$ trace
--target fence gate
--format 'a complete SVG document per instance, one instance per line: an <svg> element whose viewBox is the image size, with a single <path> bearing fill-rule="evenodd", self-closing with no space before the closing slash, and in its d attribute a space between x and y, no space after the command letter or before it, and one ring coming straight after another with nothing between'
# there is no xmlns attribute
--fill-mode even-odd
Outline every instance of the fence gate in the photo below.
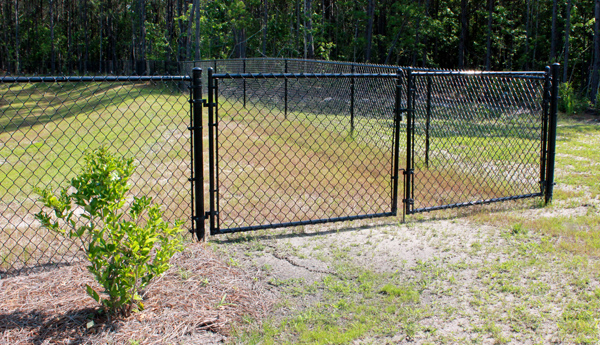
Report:
<svg viewBox="0 0 600 345"><path fill-rule="evenodd" d="M208 158L209 172L208 211L205 216L209 219L211 234L244 231L391 216L396 214L398 201L398 157L401 109L397 104L401 90L399 74L332 73L308 74L283 73L279 74L215 74L208 69L208 93L205 105L208 109Z"/></svg>
<svg viewBox="0 0 600 345"><path fill-rule="evenodd" d="M558 65L554 65L552 75L549 68L544 72L440 72L408 71L407 76L409 109L407 119L407 151L404 205L407 214L531 197L546 196L546 203L552 196L556 118L556 106L558 78Z"/></svg>
<svg viewBox="0 0 600 345"><path fill-rule="evenodd" d="M202 136L194 134L195 156L195 216L198 238L204 238L204 224L207 218L213 234L392 216L397 214L399 202L403 202L403 213L407 214L524 198L544 196L547 203L552 198L557 106L558 64L542 72L465 72L398 70L394 73L356 73L354 66L331 73L213 73L212 67L208 69L206 99L202 99L200 69L194 70L194 121L191 130L202 129L202 107L207 108L208 157L203 157ZM208 158L208 192L204 200L203 161ZM400 171L404 178L404 191L399 193Z"/></svg>

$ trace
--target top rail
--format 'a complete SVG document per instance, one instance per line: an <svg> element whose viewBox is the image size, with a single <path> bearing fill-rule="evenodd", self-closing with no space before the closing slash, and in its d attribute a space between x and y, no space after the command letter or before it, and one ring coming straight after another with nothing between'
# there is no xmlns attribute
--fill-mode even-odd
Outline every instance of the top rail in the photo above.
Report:
<svg viewBox="0 0 600 345"><path fill-rule="evenodd" d="M0 83L16 83L39 82L105 82L146 81L191 81L191 77L187 76L49 76L45 77L0 77Z"/></svg>
<svg viewBox="0 0 600 345"><path fill-rule="evenodd" d="M413 75L424 76L484 76L507 77L525 79L536 79L545 80L545 72L533 71L413 71Z"/></svg>
<svg viewBox="0 0 600 345"><path fill-rule="evenodd" d="M219 74L213 74L213 78L230 79L281 79L285 78L290 79L307 79L330 78L397 78L398 74L378 73L223 73Z"/></svg>

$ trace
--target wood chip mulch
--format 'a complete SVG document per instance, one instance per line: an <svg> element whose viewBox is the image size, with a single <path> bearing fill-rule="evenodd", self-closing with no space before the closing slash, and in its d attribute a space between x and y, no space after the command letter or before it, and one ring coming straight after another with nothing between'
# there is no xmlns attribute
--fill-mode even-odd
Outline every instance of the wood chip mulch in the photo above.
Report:
<svg viewBox="0 0 600 345"><path fill-rule="evenodd" d="M10 277L0 280L0 344L132 344L159 344L172 343L203 344L220 343L226 341L233 323L241 320L242 316L259 319L267 313L272 303L272 298L257 281L237 268L228 266L202 243L189 244L187 249L173 258L171 269L151 283L144 292L144 310L126 317L109 320L98 316L99 305L85 293L85 284L101 290L83 263L31 275Z"/></svg>

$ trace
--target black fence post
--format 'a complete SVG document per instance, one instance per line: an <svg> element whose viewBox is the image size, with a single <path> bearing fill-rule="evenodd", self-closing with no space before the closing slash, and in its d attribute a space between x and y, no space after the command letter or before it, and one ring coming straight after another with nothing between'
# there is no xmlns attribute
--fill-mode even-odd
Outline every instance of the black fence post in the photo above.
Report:
<svg viewBox="0 0 600 345"><path fill-rule="evenodd" d="M243 107L246 108L246 78L243 78ZM246 60L245 58L242 60L243 64L243 73L246 73Z"/></svg>
<svg viewBox="0 0 600 345"><path fill-rule="evenodd" d="M287 120L288 106L288 80L286 76L284 79L284 116L285 120ZM284 73L288 73L288 61L286 58L284 61L285 65L284 66Z"/></svg>
<svg viewBox="0 0 600 345"><path fill-rule="evenodd" d="M402 119L401 114L401 87L402 83L401 78L402 70L398 69L396 73L396 85L394 117L394 137L393 160L393 172L392 177L393 181L392 200L392 206L391 210L394 215L397 215L398 205L398 194L399 172L399 141L400 123Z"/></svg>
<svg viewBox="0 0 600 345"><path fill-rule="evenodd" d="M542 112L541 144L540 157L540 192L545 196L546 188L546 169L547 159L548 129L550 96L551 76L551 71L550 66L546 66L545 70L544 85L543 89Z"/></svg>
<svg viewBox="0 0 600 345"><path fill-rule="evenodd" d="M558 104L558 94L559 74L560 64L556 63L551 66L551 77L552 75L551 86L550 111L549 116L548 141L547 171L546 175L547 181L546 186L545 203L547 204L552 201L553 193L554 181L555 159L556 139Z"/></svg>
<svg viewBox="0 0 600 345"><path fill-rule="evenodd" d="M350 132L351 136L353 136L355 124L354 126L354 112L355 92L355 80L354 76L351 77L350 86L351 97L350 104ZM351 73L354 74L355 72L355 68L354 64L352 64L351 69Z"/></svg>
<svg viewBox="0 0 600 345"><path fill-rule="evenodd" d="M192 105L191 120L192 161L192 176L190 180L192 184L192 231L200 241L205 240L204 187L203 162L203 156L202 97L202 83L201 78L202 72L201 68L195 67L192 72L192 86L191 101Z"/></svg>
<svg viewBox="0 0 600 345"><path fill-rule="evenodd" d="M404 171L405 177L404 193L405 192L403 203L404 203L404 215L412 213L410 206L412 203L412 174L414 170L414 164L412 156L413 150L412 146L413 142L413 113L412 104L413 94L412 96L413 81L412 70L408 70L407 72L407 107L406 111L407 115L407 127L406 131L407 135L406 150L406 170Z"/></svg>
<svg viewBox="0 0 600 345"><path fill-rule="evenodd" d="M215 137L214 128L215 124L214 119L214 89L213 68L208 68L208 97L207 101L208 113L209 155L209 196L210 214L209 218L210 224L210 234L216 234L216 224L215 217L216 213L215 204L215 194L216 190L215 181L215 172L216 168L215 163Z"/></svg>
<svg viewBox="0 0 600 345"><path fill-rule="evenodd" d="M426 117L425 140L425 164L428 169L429 167L429 162L430 140L430 128L431 108L431 104L432 82L432 77L428 75L427 78L427 84Z"/></svg>

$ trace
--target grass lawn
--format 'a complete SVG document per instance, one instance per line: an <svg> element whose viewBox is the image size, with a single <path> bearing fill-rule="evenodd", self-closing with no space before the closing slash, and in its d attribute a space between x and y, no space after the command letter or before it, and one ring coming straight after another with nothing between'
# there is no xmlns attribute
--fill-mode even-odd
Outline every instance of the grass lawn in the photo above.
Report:
<svg viewBox="0 0 600 345"><path fill-rule="evenodd" d="M97 326L85 327L96 306L80 287L89 281L81 264L35 275L3 279L0 293L8 296L0 306L0 332L12 342L75 341L94 343L149 343L320 344L457 344L596 344L600 339L600 234L600 180L599 163L600 126L595 118L560 118L554 203L545 207L536 199L411 215L404 224L400 217L216 236L206 244L191 243L184 253L175 258L168 273L146 291L147 309L124 320L113 322L97 320ZM244 109L238 102L221 103L219 167L223 226L295 220L294 216L312 217L316 216L301 205L330 205L323 215L356 212L389 205L390 139L393 134L389 119L356 117L356 131L350 135L347 116L294 112L285 120L274 110ZM66 111L44 92L15 90L21 108L45 101L53 109L44 113L11 113L17 124L4 121L2 125L15 127L0 133L0 156L4 161L0 170L2 185L7 199L1 198L3 230L24 231L16 225L27 221L34 198L29 194L34 185L25 180L61 182L50 177L69 178L73 166L87 147L109 142L115 150L127 146L142 166L135 188L144 192L152 191L167 205L187 205L172 212L188 213L187 151L187 97L144 85L123 85L104 88L97 93L65 88L63 92L53 92L64 101L81 94L121 117L115 121L92 107ZM457 129L454 135L432 137L432 157L425 181L439 181L436 192L449 198L458 186L467 191L491 179L500 184L489 187L490 193L511 193L537 178L536 137L512 135L509 146L497 136L474 135L489 129L490 123L475 123L470 134L463 133L457 124L439 123ZM522 159L510 171L521 169L522 180L515 175L479 176L482 168L494 172L508 163L507 151ZM458 178L449 162L475 165L473 172ZM297 207L262 214L257 210L289 204L291 198ZM423 193L420 202L433 204L444 201ZM476 188L470 197L482 198L489 190ZM180 104L176 112L169 112L165 105ZM1 103L7 114L17 105ZM46 116L45 124L25 123ZM453 158L439 153L453 147ZM416 142L424 142L424 132L417 132ZM58 148L68 153L63 156L50 154ZM72 282L66 290L61 273ZM490 155L479 154L482 146L489 149ZM17 319L22 326L6 326ZM401 148L407 138L401 130ZM262 183L270 188L260 195ZM326 199L342 199L336 205ZM508 180L512 187L499 188ZM269 126L275 120L284 126ZM406 153L401 150L401 168ZM312 188L314 181L326 181Z"/></svg>

